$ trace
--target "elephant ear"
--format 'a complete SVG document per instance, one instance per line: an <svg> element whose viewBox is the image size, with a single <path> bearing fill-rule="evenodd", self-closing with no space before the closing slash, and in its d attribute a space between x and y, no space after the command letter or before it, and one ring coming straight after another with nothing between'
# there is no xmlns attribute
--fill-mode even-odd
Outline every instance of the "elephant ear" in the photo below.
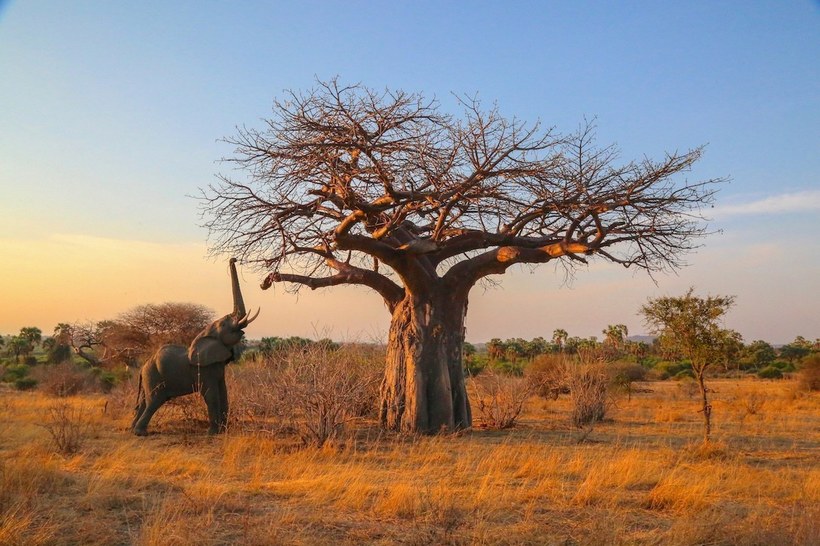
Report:
<svg viewBox="0 0 820 546"><path fill-rule="evenodd" d="M194 340L189 349L188 354L191 364L204 367L215 364L226 363L232 358L233 354L230 348L217 339L209 336L203 336Z"/></svg>

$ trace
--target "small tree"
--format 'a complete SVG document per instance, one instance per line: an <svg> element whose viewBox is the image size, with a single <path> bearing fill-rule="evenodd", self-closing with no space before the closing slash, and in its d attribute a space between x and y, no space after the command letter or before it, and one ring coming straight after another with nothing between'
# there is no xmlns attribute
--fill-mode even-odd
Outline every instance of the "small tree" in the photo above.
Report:
<svg viewBox="0 0 820 546"><path fill-rule="evenodd" d="M709 442L711 430L711 406L708 400L705 376L707 368L714 363L722 360L729 340L738 336L735 332L721 328L720 320L734 304L734 296L710 296L703 298L693 295L694 289L690 288L683 297L663 297L649 300L640 310L649 328L655 333L660 334L661 343L689 359L700 391L704 421L704 441Z"/></svg>
<svg viewBox="0 0 820 546"><path fill-rule="evenodd" d="M60 337L52 336L44 339L42 345L46 353L46 358L48 363L55 364L70 360L72 351L70 345L63 343Z"/></svg>
<svg viewBox="0 0 820 546"><path fill-rule="evenodd" d="M604 343L616 349L620 349L623 345L628 335L628 329L626 325L622 324L618 324L614 325L609 325L601 332L605 335Z"/></svg>
<svg viewBox="0 0 820 546"><path fill-rule="evenodd" d="M780 348L779 355L782 358L793 364L810 354L811 350L811 345L805 342L805 340L796 339L795 341ZM802 336L798 336L799 339Z"/></svg>
<svg viewBox="0 0 820 546"><path fill-rule="evenodd" d="M35 327L22 327L18 336L30 342L33 347L37 345L42 339L42 332L39 328Z"/></svg>
<svg viewBox="0 0 820 546"><path fill-rule="evenodd" d="M135 307L119 315L116 320L105 320L94 323L59 323L54 330L54 337L58 343L71 347L72 351L93 366L104 366L119 363L136 366L160 346L169 343L187 345L202 330L209 324L213 317L213 312L205 306L189 303L166 302L162 304L146 304Z"/></svg>
<svg viewBox="0 0 820 546"><path fill-rule="evenodd" d="M743 349L743 364L745 369L753 368L759 370L769 365L776 359L777 355L772 345L762 340L755 340Z"/></svg>
<svg viewBox="0 0 820 546"><path fill-rule="evenodd" d="M568 337L568 334L566 330L562 329L554 329L552 341L563 353Z"/></svg>
<svg viewBox="0 0 820 546"><path fill-rule="evenodd" d="M25 338L18 335L19 336L12 336L6 345L6 354L10 357L14 357L16 363L19 363L21 356L25 356L29 354L33 351L33 347L30 341Z"/></svg>

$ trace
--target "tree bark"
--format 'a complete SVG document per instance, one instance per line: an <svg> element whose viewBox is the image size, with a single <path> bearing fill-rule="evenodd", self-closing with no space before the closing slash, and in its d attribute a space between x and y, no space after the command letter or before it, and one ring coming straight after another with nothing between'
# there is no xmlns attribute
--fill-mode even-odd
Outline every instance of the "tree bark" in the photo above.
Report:
<svg viewBox="0 0 820 546"><path fill-rule="evenodd" d="M445 284L441 283L423 295L408 293L393 311L388 343L385 375L381 386L380 417L382 425L392 430L432 434L471 427L471 411L467 397L462 359L464 335L464 319L467 303L466 297L445 289Z"/></svg>
<svg viewBox="0 0 820 546"><path fill-rule="evenodd" d="M705 385L705 370L701 369L699 370L695 370L695 373L701 396L702 402L702 407L701 412L703 413L704 421L704 442L708 443L710 441L711 429L711 412L712 406L708 401L707 392L707 388Z"/></svg>

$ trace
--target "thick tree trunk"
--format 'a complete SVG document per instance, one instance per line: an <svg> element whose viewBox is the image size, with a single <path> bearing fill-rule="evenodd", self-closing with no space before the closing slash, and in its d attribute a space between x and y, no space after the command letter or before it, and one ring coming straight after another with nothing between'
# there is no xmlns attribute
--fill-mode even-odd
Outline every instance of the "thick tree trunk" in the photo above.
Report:
<svg viewBox="0 0 820 546"><path fill-rule="evenodd" d="M410 293L394 308L388 343L386 369L381 389L380 414L382 425L390 429L408 432L435 433L462 429L471 427L471 413L467 396L462 361L462 350L464 338L464 316L466 312L466 297L459 297L440 289L422 297Z"/></svg>

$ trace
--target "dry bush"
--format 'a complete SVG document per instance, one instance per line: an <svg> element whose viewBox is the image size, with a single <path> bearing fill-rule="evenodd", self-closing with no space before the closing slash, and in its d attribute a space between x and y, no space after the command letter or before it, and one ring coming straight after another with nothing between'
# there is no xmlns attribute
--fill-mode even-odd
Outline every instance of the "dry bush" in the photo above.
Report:
<svg viewBox="0 0 820 546"><path fill-rule="evenodd" d="M569 394L569 388L567 381L567 372L568 360L566 356L554 354L541 354L532 360L525 370L525 377L534 394L547 399L556 400L560 394Z"/></svg>
<svg viewBox="0 0 820 546"><path fill-rule="evenodd" d="M82 393L91 391L95 389L95 377L87 370L81 368L70 362L64 362L56 365L39 366L34 369L32 375L38 380L39 388L45 392L54 396L62 397L73 396Z"/></svg>
<svg viewBox="0 0 820 546"><path fill-rule="evenodd" d="M766 401L766 396L759 392L755 391L750 393L743 398L743 404L746 415L755 415L759 412Z"/></svg>
<svg viewBox="0 0 820 546"><path fill-rule="evenodd" d="M139 370L136 370L117 383L106 393L105 414L115 421L127 415L133 417L135 410L137 396L139 376Z"/></svg>
<svg viewBox="0 0 820 546"><path fill-rule="evenodd" d="M228 392L230 403L229 430L243 430L247 431L268 430L275 424L281 424L284 418L284 406L281 401L277 386L276 377L282 372L283 368L282 364L269 359L260 357L252 360L245 361L240 365L231 365L226 370L228 377Z"/></svg>
<svg viewBox="0 0 820 546"><path fill-rule="evenodd" d="M572 403L571 414L571 421L574 426L581 427L592 425L605 417L609 402L608 390L609 378L603 364L577 364L568 367L568 381Z"/></svg>
<svg viewBox="0 0 820 546"><path fill-rule="evenodd" d="M269 388L277 400L278 410L296 431L306 445L323 446L326 442L341 438L345 430L345 425L375 405L377 389L382 373L382 366L374 366L373 352L357 345L346 345L337 349L317 344L304 349L290 351L281 369L269 375Z"/></svg>
<svg viewBox="0 0 820 546"><path fill-rule="evenodd" d="M495 429L504 429L513 427L521 413L525 402L533 394L532 384L526 380L516 377L500 374L490 369L486 369L479 375L470 379L476 400L475 406L485 426Z"/></svg>
<svg viewBox="0 0 820 546"><path fill-rule="evenodd" d="M693 378L689 377L684 377L679 380L677 384L677 388L679 393L687 398L693 398L699 394L699 390L697 382Z"/></svg>
<svg viewBox="0 0 820 546"><path fill-rule="evenodd" d="M804 358L799 366L798 383L800 389L807 391L820 391L820 353L814 353Z"/></svg>
<svg viewBox="0 0 820 546"><path fill-rule="evenodd" d="M297 431L304 437L314 437L313 428L321 438L330 426L327 420L339 418L343 421L374 415L384 364L384 348L380 346L347 344L339 348L318 344L307 347L300 347L286 352L281 350L272 358L256 358L241 365L230 367L229 392L232 401L229 427L247 430L276 430L283 432ZM321 446L332 434L321 441L304 440ZM305 420L314 421L309 427Z"/></svg>
<svg viewBox="0 0 820 546"><path fill-rule="evenodd" d="M637 363L623 362L612 362L605 367L610 378L610 386L615 390L626 394L629 400L631 400L633 390L632 383L638 381L643 381L646 377L646 369Z"/></svg>
<svg viewBox="0 0 820 546"><path fill-rule="evenodd" d="M40 425L49 433L53 446L58 453L68 455L78 452L89 437L93 432L93 423L88 414L83 408L74 406L66 402L60 402L47 409L43 416L43 421Z"/></svg>

